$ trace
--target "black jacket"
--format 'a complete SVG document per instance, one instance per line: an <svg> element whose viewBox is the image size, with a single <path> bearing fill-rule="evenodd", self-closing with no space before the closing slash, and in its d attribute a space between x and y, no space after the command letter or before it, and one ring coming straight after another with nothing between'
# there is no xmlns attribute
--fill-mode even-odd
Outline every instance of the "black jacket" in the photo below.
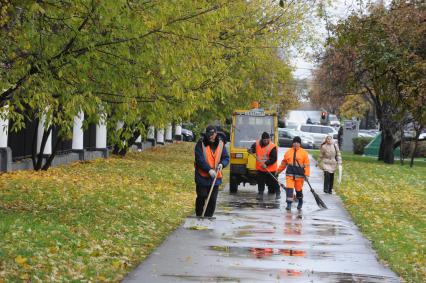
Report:
<svg viewBox="0 0 426 283"><path fill-rule="evenodd" d="M264 163L268 166L276 162L277 160L277 147L275 146L270 152L268 160ZM254 154L256 151L256 143L253 143L251 147L251 150ZM263 144L262 140L260 141L260 145L263 149L263 147L268 146Z"/></svg>

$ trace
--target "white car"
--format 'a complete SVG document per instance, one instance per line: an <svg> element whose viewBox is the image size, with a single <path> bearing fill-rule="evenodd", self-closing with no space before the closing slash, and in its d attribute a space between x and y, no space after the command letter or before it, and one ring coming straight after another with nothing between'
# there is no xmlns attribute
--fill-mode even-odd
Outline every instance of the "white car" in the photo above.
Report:
<svg viewBox="0 0 426 283"><path fill-rule="evenodd" d="M296 130L297 128L300 124L296 122L292 121L287 121L285 124L285 128Z"/></svg>
<svg viewBox="0 0 426 283"><path fill-rule="evenodd" d="M314 148L319 148L319 147L328 135L331 135L336 141L338 133L333 127L329 126L315 125L308 124L306 125L300 125L297 130L308 134L313 138L314 142Z"/></svg>
<svg viewBox="0 0 426 283"><path fill-rule="evenodd" d="M332 114L329 114L328 119L329 117L329 120L330 126L337 127L337 128L341 126L339 125L341 125L339 120L336 115Z"/></svg>

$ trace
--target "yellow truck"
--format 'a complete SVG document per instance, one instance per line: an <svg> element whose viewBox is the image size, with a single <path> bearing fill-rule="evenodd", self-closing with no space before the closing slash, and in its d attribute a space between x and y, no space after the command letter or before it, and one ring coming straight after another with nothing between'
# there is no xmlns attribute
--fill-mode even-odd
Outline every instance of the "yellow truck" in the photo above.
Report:
<svg viewBox="0 0 426 283"><path fill-rule="evenodd" d="M255 103L254 108L249 110L237 110L233 112L230 142L230 193L237 193L239 184L243 183L245 186L246 182L252 185L257 185L256 176L256 161L255 156L249 155L247 151L256 140L260 139L262 133L267 132L270 134L272 142L278 146L278 117L276 111L266 111L258 107Z"/></svg>

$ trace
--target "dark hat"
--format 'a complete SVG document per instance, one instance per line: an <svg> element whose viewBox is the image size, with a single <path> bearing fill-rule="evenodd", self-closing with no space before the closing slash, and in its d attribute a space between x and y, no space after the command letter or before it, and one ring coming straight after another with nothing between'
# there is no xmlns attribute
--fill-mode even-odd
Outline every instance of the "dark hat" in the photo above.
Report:
<svg viewBox="0 0 426 283"><path fill-rule="evenodd" d="M292 143L297 143L301 144L302 142L301 143L301 138L299 136L295 136L293 139Z"/></svg>
<svg viewBox="0 0 426 283"><path fill-rule="evenodd" d="M270 139L270 136L267 132L263 132L261 138L264 139Z"/></svg>
<svg viewBox="0 0 426 283"><path fill-rule="evenodd" d="M207 137L209 137L213 135L213 134L217 132L215 127L211 125L210 125L206 127L205 133Z"/></svg>

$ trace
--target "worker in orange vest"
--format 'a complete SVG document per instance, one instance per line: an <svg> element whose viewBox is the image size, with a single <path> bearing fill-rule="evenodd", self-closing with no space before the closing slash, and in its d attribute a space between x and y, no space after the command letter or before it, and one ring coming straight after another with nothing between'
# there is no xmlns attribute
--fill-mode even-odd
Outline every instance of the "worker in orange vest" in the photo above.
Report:
<svg viewBox="0 0 426 283"><path fill-rule="evenodd" d="M270 141L270 136L267 132L263 132L260 140L256 141L248 151L256 154L256 163L257 175L258 191L257 200L263 200L263 195L266 183L268 186L268 192L276 194L276 199L280 199L280 189L279 185L277 181L271 174L275 176L277 169L277 148L275 144Z"/></svg>
<svg viewBox="0 0 426 283"><path fill-rule="evenodd" d="M302 190L305 176L307 179L310 175L310 163L309 159L308 154L301 146L301 138L297 136L293 138L292 144L292 148L288 149L285 154L281 164L278 169L278 174L282 173L286 168L286 199L287 205L286 210L291 210L291 206L293 201L294 191L296 189L296 197L298 200L297 210L302 210L303 200L303 195Z"/></svg>
<svg viewBox="0 0 426 283"><path fill-rule="evenodd" d="M222 140L220 140L215 127L209 125L206 129L204 136L197 143L195 147L195 177L197 198L195 204L196 216L202 216L203 208L209 193L215 177L216 179L213 189L205 214L206 217L212 217L214 213L216 205L216 201L218 193L218 188L222 181L222 174L221 170L229 164L229 156ZM216 177L216 173L219 175Z"/></svg>

